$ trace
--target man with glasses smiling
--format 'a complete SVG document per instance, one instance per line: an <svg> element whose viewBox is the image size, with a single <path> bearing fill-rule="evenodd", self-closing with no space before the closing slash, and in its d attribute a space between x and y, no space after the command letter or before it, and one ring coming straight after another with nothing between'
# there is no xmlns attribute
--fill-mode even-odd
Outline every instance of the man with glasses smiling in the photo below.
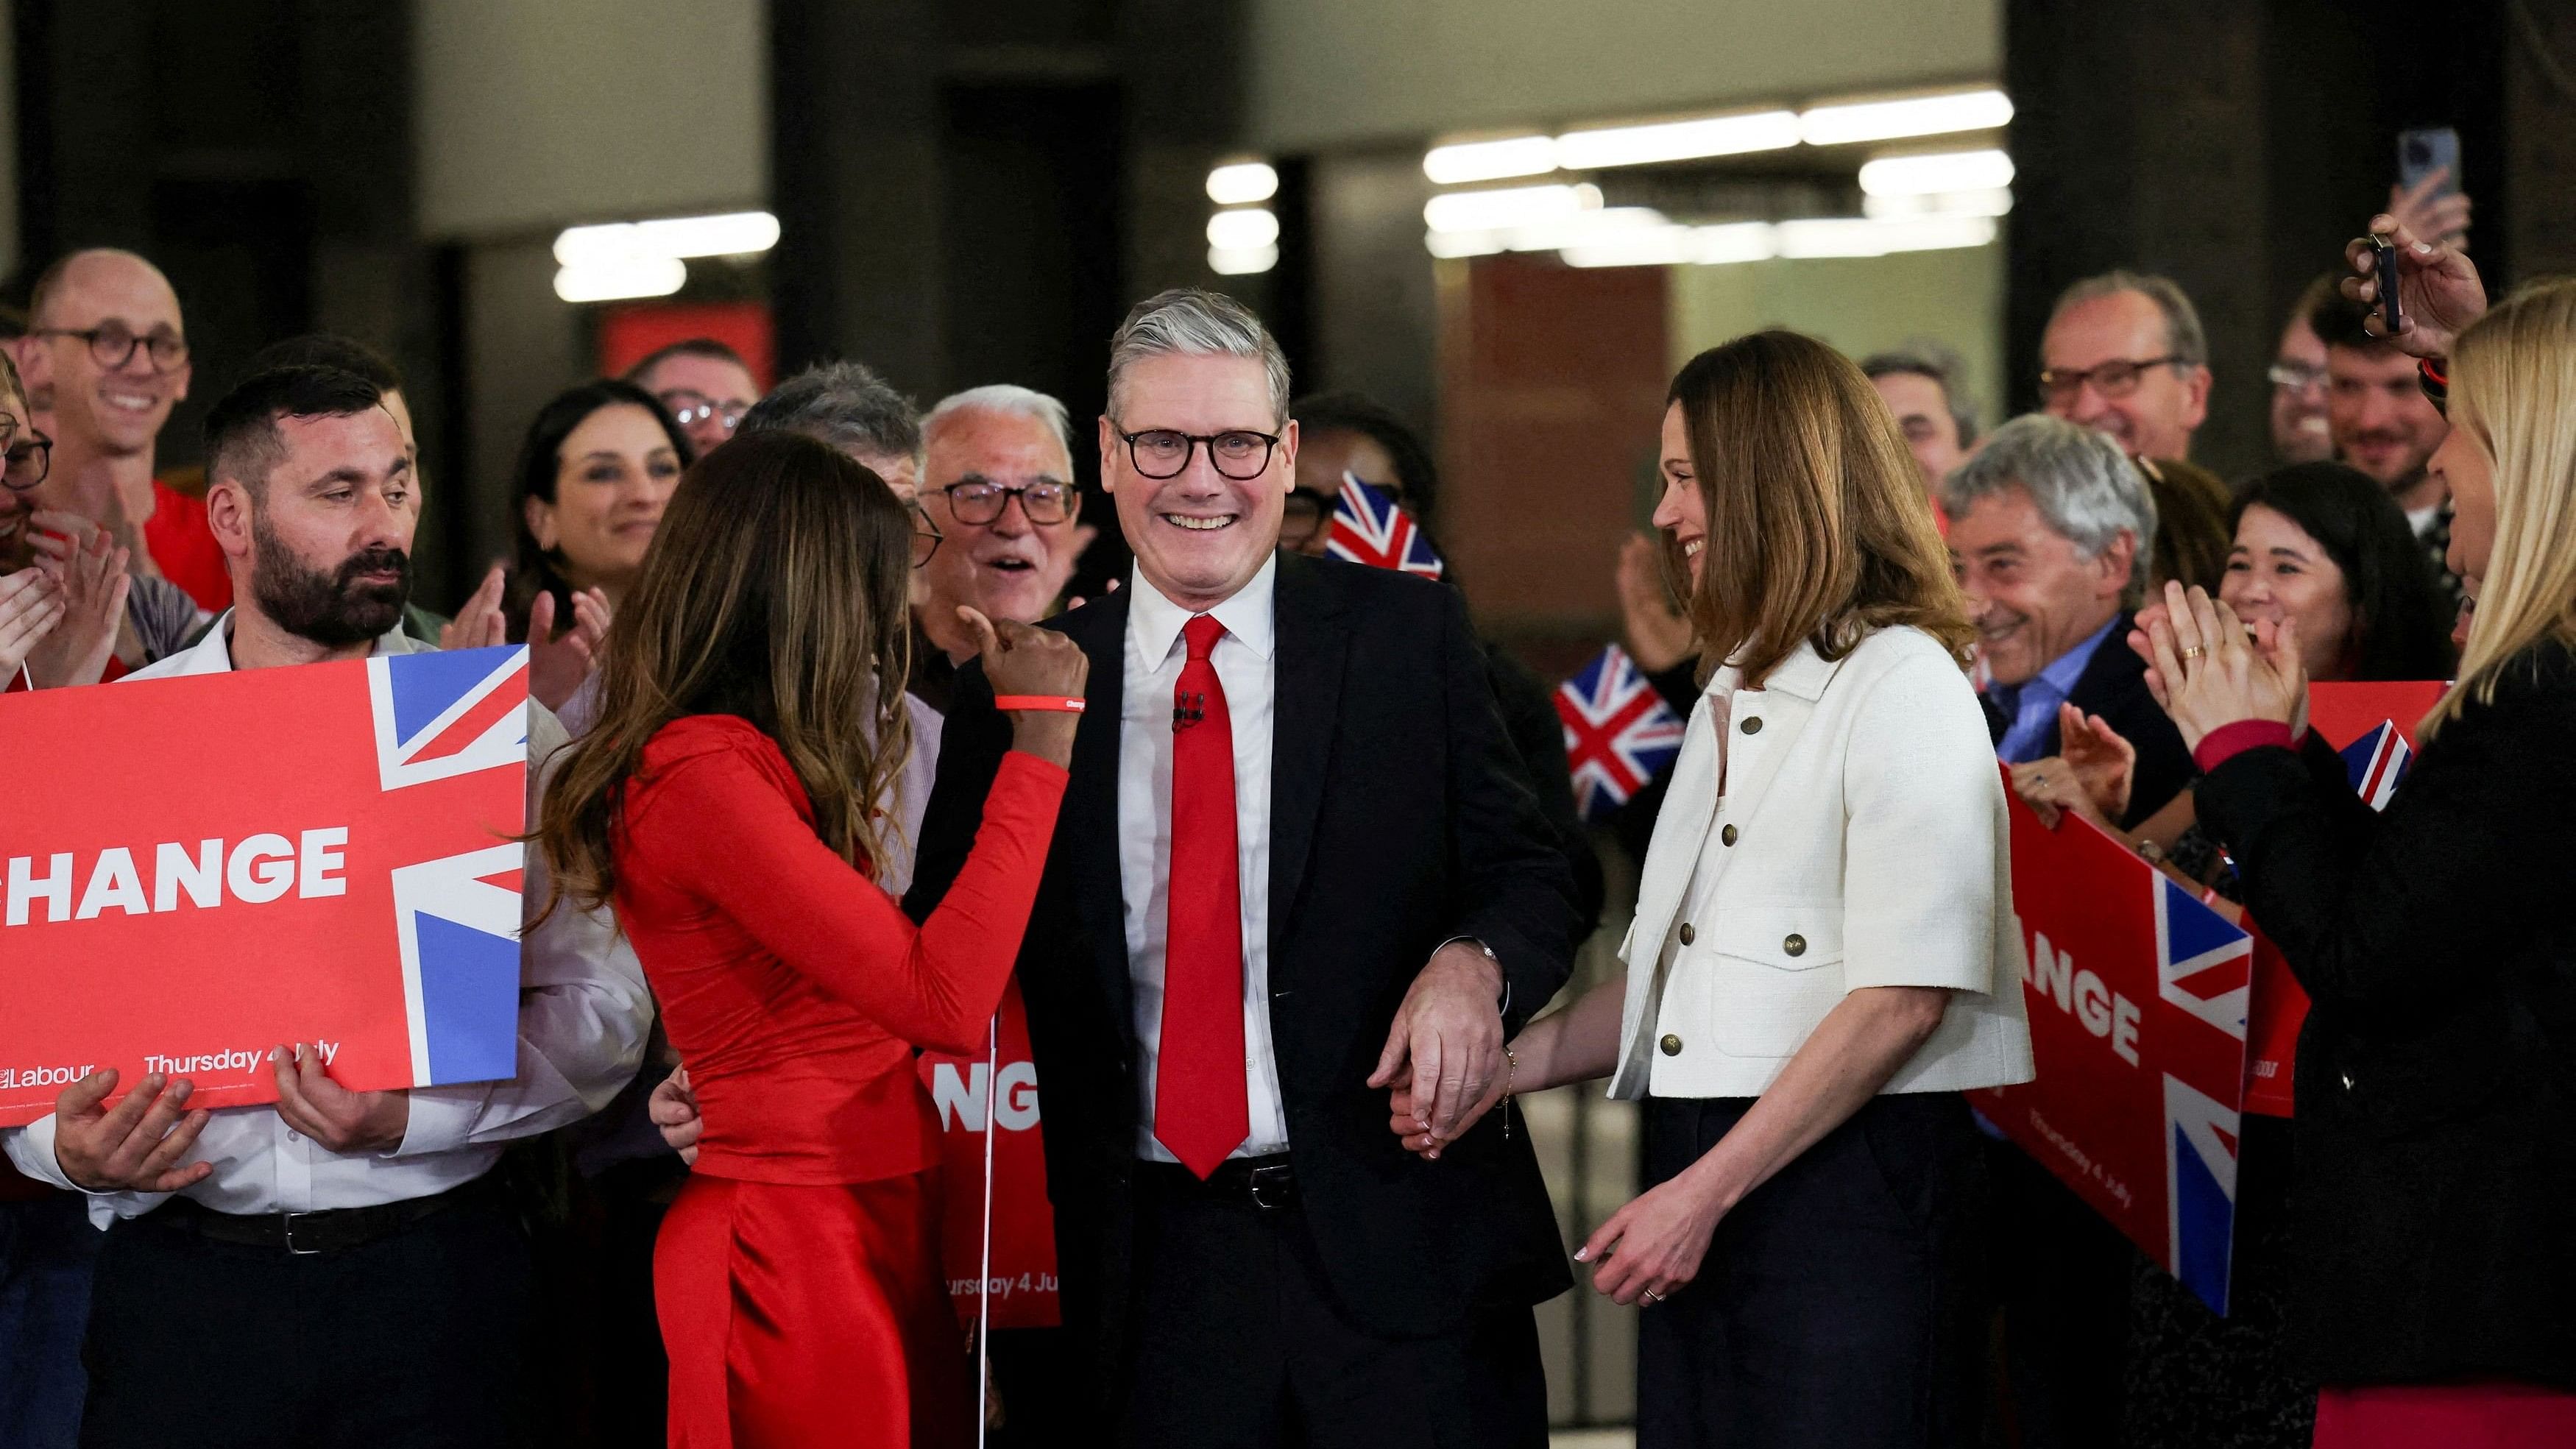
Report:
<svg viewBox="0 0 2576 1449"><path fill-rule="evenodd" d="M231 603L230 583L202 499L178 492L154 478L157 437L190 387L192 368L178 298L159 268L134 253L110 248L73 251L47 268L32 288L29 330L14 348L31 399L50 402L54 448L44 506L94 521L134 551L137 574L166 576L211 614Z"/></svg>
<svg viewBox="0 0 2576 1449"><path fill-rule="evenodd" d="M625 380L653 394L678 422L700 458L731 437L762 392L746 362L733 348L713 338L697 337L669 344L648 354L625 372Z"/></svg>
<svg viewBox="0 0 2576 1449"><path fill-rule="evenodd" d="M1066 1321L1118 1429L1099 1437L1135 1446L1251 1444L1544 1446L1547 1398L1531 1307L1571 1281L1528 1135L1491 1107L1508 1092L1508 1034L1554 995L1569 974L1575 915L1568 873L1500 725L1462 598L1434 581L1281 551L1279 529L1299 450L1285 357L1256 317L1229 298L1183 289L1141 302L1112 340L1101 476L1137 562L1126 587L1052 620L1093 662L1063 810L1018 964L1040 1080ZM973 665L960 671L907 911L923 918L959 876L1012 728ZM1441 1154L1413 1159L1388 1129L1392 1113L1425 1123ZM999 498L999 518L1045 517L1053 494Z"/></svg>
<svg viewBox="0 0 2576 1449"><path fill-rule="evenodd" d="M2204 329L2188 297L2168 278L2117 270L2074 283L2057 300L2043 337L2041 386L2045 412L2110 435L2130 457L2187 459L2193 434L2206 418L2211 380Z"/></svg>
<svg viewBox="0 0 2576 1449"><path fill-rule="evenodd" d="M921 573L922 596L917 605L912 688L943 713L949 706L956 668L975 652L976 642L958 621L956 606L972 606L992 618L1035 624L1054 609L1090 531L1079 524L1080 499L1071 462L1069 416L1059 400L1021 386L991 385L954 394L935 405L922 422L925 483L919 498L933 530L943 538Z"/></svg>

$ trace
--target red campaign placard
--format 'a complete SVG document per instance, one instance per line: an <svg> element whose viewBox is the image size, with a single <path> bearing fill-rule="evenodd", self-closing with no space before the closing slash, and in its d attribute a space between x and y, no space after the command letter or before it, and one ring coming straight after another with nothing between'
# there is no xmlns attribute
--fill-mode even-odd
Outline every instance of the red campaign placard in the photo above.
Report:
<svg viewBox="0 0 2576 1449"><path fill-rule="evenodd" d="M2323 682L2310 686L2310 726L2343 756L2353 788L2375 808L2383 808L2410 765L2417 724L2449 688L2447 682ZM2285 1118L2294 1112L2293 1067L2297 1037L2310 1003L2276 946L2256 928L2246 1111Z"/></svg>
<svg viewBox="0 0 2576 1449"><path fill-rule="evenodd" d="M925 1052L917 1059L921 1077L932 1093L943 1131L943 1256L953 1304L962 1323L971 1324L979 1312L977 1285L984 1247L986 1103L994 1102L993 1177L989 1297L993 1328L1056 1327L1060 1322L1054 1225L1039 1127L1039 1097L1022 998L1015 979L1007 986L998 1014L998 1066L984 1055L965 1057Z"/></svg>
<svg viewBox="0 0 2576 1449"><path fill-rule="evenodd" d="M128 1086L154 1069L193 1080L195 1106L239 1106L275 1100L269 1049L291 1041L318 1045L334 1081L359 1091L509 1078L516 1070L521 862L525 804L527 667L524 648L497 648L235 672L21 694L0 699L0 734L19 763L0 839L0 1125L20 1125L50 1113L60 1089L95 1067L115 1066Z"/></svg>
<svg viewBox="0 0 2576 1449"><path fill-rule="evenodd" d="M1970 1094L1980 1112L2217 1312L2227 1311L2251 946L2246 935L2105 833L2071 815L2053 832L2011 793L2013 894L2028 956L2023 984L2036 1068L2034 1082Z"/></svg>

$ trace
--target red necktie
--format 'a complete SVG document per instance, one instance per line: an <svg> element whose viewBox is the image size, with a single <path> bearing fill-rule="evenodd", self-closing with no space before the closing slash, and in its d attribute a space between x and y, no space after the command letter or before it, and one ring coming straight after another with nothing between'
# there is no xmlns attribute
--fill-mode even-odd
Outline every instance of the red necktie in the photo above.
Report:
<svg viewBox="0 0 2576 1449"><path fill-rule="evenodd" d="M1209 656L1225 629L1214 617L1200 614L1186 623L1187 656L1175 692L1170 858L1164 998L1159 1041L1155 1135L1181 1163L1204 1180L1248 1137L1241 921L1235 788L1230 719L1223 689Z"/></svg>

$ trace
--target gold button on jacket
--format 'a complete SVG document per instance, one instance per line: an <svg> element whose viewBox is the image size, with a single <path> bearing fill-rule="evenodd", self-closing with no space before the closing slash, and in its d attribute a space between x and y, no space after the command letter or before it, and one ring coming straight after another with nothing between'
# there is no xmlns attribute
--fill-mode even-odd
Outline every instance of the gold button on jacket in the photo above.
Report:
<svg viewBox="0 0 2576 1449"><path fill-rule="evenodd" d="M1683 1048L1683 1040L1676 1034L1665 1034L1660 1040L1659 1045L1662 1052L1668 1056L1678 1056Z"/></svg>
<svg viewBox="0 0 2576 1449"><path fill-rule="evenodd" d="M1807 942L1803 935L1794 933L1787 936L1783 943L1783 949L1788 956L1795 957L1803 956L1807 948Z"/></svg>
<svg viewBox="0 0 2576 1449"><path fill-rule="evenodd" d="M1738 828L1734 825L1730 824L1723 827L1721 831L1721 839L1724 846L1732 847L1737 843L1739 836Z"/></svg>
<svg viewBox="0 0 2576 1449"><path fill-rule="evenodd" d="M1696 935L1694 926L1690 923L1686 922L1680 926L1678 937L1681 944L1686 946L1691 945L1695 942Z"/></svg>
<svg viewBox="0 0 2576 1449"><path fill-rule="evenodd" d="M1747 735L1757 734L1762 730L1763 720L1758 716L1752 716L1743 720L1740 726L1741 732Z"/></svg>

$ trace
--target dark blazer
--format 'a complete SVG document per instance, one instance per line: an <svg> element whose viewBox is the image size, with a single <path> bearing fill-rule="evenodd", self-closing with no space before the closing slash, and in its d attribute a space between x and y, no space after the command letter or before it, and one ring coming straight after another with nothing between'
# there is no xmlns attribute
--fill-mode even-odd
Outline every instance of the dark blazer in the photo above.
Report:
<svg viewBox="0 0 2576 1449"><path fill-rule="evenodd" d="M2131 617L2104 638L2069 692L2068 702L2088 714L2099 716L2134 747L2137 757L2133 775L2130 811L2120 824L2129 829L2150 816L2190 786L2198 771L2174 724L2153 698L2145 682L2146 664L2126 642L2136 623ZM1981 694L1992 736L1999 743L2010 722ZM2060 731L2052 719L2044 736L2043 754L2056 754L2060 747Z"/></svg>
<svg viewBox="0 0 2576 1449"><path fill-rule="evenodd" d="M1570 1286L1565 1255L1527 1134L1491 1113L1435 1163L1415 1158L1389 1132L1386 1093L1366 1086L1405 990L1444 939L1471 935L1495 951L1509 985L1506 1032L1543 1007L1568 979L1574 923L1566 865L1505 740L1463 601L1453 589L1394 572L1282 553L1277 570L1269 969L1274 1044L1301 1204L1326 1277L1355 1324L1381 1336L1454 1332L1474 1309L1533 1304ZM1043 1126L1068 1328L1092 1335L1105 1367L1117 1364L1129 1327L1139 1113L1134 1026L1119 865L1118 774L1128 594L1119 592L1049 622L1081 645L1092 662L1066 797L1018 965L1043 1095ZM987 788L1011 735L978 668L959 677L907 907L923 916L953 881L971 846Z"/></svg>
<svg viewBox="0 0 2576 1449"><path fill-rule="evenodd" d="M2234 853L2248 907L2315 1002L2297 1045L2292 1244L2298 1267L2291 1322L2295 1348L2322 1383L2391 1383L2461 1376L2500 1377L2576 1390L2576 915L2568 904L2576 854L2576 655L2550 644L2514 661L2490 704L2471 703L2426 746L2383 814L2357 800L2340 759L2312 737L2305 750L2253 749L2226 761L2196 787L2199 824Z"/></svg>

